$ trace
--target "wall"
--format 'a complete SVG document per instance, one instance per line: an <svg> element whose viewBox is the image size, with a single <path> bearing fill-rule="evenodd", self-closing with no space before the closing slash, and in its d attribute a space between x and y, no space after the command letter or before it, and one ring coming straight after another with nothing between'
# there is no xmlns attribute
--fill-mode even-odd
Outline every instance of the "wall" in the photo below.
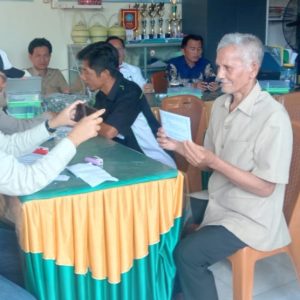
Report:
<svg viewBox="0 0 300 300"><path fill-rule="evenodd" d="M95 13L100 12L108 18L114 14L117 14L120 8L128 8L130 4L125 2L121 3L103 3L103 10L54 9L51 8L51 3L45 3L41 0L25 1L18 1L2 0L0 3L0 35L1 41L0 48L4 49L8 54L10 60L16 67L25 68L30 66L30 61L28 60L27 49L28 44L34 37L44 37L50 40L53 46L53 51L50 66L61 69L66 78L68 78L67 45L72 43L70 35L74 21L80 18L80 14L84 15L87 22ZM170 10L169 4L167 4L166 11ZM117 21L117 15L112 20Z"/></svg>
<svg viewBox="0 0 300 300"><path fill-rule="evenodd" d="M0 34L1 42L0 47L7 51L10 59L14 65L20 68L25 68L31 65L27 57L27 48L29 41L36 37L45 37L49 39L53 45L54 50L50 66L62 69L65 76L67 77L67 45L72 43L70 35L74 18L79 18L79 12L81 11L88 21L95 13L100 12L108 18L112 15L118 13L119 9L128 7L130 3L112 3L104 2L102 11L89 10L74 10L51 9L51 3L45 3L41 0L25 1L20 1L2 0L0 3ZM282 34L280 22L273 22L269 27L268 44L285 46L285 41ZM284 5L289 0L270 0L269 5ZM166 19L171 7L166 3L166 12L165 17ZM117 16L113 20L117 21Z"/></svg>

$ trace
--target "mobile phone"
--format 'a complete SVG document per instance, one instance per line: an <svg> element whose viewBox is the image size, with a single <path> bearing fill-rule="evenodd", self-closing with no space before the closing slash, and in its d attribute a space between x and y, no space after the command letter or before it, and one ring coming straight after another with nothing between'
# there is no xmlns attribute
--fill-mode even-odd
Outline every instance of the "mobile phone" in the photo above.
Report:
<svg viewBox="0 0 300 300"><path fill-rule="evenodd" d="M214 76L209 76L210 77L206 77L204 80L204 82L206 82L208 84L215 81L216 77Z"/></svg>
<svg viewBox="0 0 300 300"><path fill-rule="evenodd" d="M76 108L75 116L74 117L74 121L78 122L79 121L84 117L89 115L95 112L97 110L84 104L79 103Z"/></svg>

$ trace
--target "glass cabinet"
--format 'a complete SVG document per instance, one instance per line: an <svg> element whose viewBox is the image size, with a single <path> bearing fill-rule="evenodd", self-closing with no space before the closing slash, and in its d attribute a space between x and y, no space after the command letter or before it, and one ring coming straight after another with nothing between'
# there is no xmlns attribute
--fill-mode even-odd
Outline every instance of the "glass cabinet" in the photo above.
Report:
<svg viewBox="0 0 300 300"><path fill-rule="evenodd" d="M145 78L149 79L152 73L166 68L166 61L171 58L176 56L181 55L180 47L181 43L181 39L173 39L151 40L145 40L138 42L132 42L126 43L126 62L140 67ZM69 82L71 86L75 84L78 79L79 73L79 63L76 58L77 53L87 45L85 44L73 44L68 46L68 58L69 78Z"/></svg>
<svg viewBox="0 0 300 300"><path fill-rule="evenodd" d="M171 58L176 56L181 55L180 47L181 43L181 39L175 39L162 39L162 42L153 42L157 40L145 40L139 43L126 43L126 62L140 67L145 78L150 78L151 74L157 71L164 70L166 67L166 62Z"/></svg>

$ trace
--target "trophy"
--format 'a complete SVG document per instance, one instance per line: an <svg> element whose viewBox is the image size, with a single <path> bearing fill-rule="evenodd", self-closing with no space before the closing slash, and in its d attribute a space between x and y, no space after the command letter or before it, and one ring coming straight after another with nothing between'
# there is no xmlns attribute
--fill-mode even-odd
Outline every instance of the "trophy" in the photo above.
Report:
<svg viewBox="0 0 300 300"><path fill-rule="evenodd" d="M155 18L157 14L158 10L158 6L154 3L151 3L148 8L148 13L150 17L150 31L149 38L151 39L155 37Z"/></svg>
<svg viewBox="0 0 300 300"><path fill-rule="evenodd" d="M148 14L147 4L145 3L143 3L140 7L140 13L142 17L141 23L142 25L142 31L141 38L144 39L146 38L147 19L146 18Z"/></svg>
<svg viewBox="0 0 300 300"><path fill-rule="evenodd" d="M171 19L167 19L168 25L167 29L167 33L164 35L168 38L172 37L171 36L171 22L172 20Z"/></svg>
<svg viewBox="0 0 300 300"><path fill-rule="evenodd" d="M135 31L135 39L139 39L140 28L139 23L138 21L137 28ZM139 12L140 12L140 3L138 3L136 2L133 7L135 9Z"/></svg>
<svg viewBox="0 0 300 300"><path fill-rule="evenodd" d="M182 29L181 31L182 27L181 29L182 22L182 18L181 20L180 16L178 16L177 21L177 37L180 37L181 35Z"/></svg>
<svg viewBox="0 0 300 300"><path fill-rule="evenodd" d="M169 73L168 71L169 79L170 79L169 82L170 87L176 87L180 86L181 82L180 81L180 77L175 66L176 65L171 64L170 66Z"/></svg>
<svg viewBox="0 0 300 300"><path fill-rule="evenodd" d="M177 0L170 0L171 4L172 2L171 9L171 16L169 20L167 21L169 22L168 29L168 35L172 37L178 37L180 34L180 20L177 14Z"/></svg>
<svg viewBox="0 0 300 300"><path fill-rule="evenodd" d="M162 2L157 4L158 7L157 14L159 17L158 21L159 27L158 38L163 37L163 25L164 19L163 21L164 9L164 3Z"/></svg>

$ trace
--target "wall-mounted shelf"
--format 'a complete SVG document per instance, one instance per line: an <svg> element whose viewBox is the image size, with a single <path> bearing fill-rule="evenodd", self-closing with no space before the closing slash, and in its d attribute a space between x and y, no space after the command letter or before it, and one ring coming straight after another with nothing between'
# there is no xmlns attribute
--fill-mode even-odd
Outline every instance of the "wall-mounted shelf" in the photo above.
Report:
<svg viewBox="0 0 300 300"><path fill-rule="evenodd" d="M282 16L280 17L269 17L268 20L270 22L282 22L283 20Z"/></svg>
<svg viewBox="0 0 300 300"><path fill-rule="evenodd" d="M101 5L85 5L77 4L79 3L75 0L76 1L66 1L52 0L52 5L51 3L52 8L57 9L100 9L98 10L103 9L103 6Z"/></svg>

